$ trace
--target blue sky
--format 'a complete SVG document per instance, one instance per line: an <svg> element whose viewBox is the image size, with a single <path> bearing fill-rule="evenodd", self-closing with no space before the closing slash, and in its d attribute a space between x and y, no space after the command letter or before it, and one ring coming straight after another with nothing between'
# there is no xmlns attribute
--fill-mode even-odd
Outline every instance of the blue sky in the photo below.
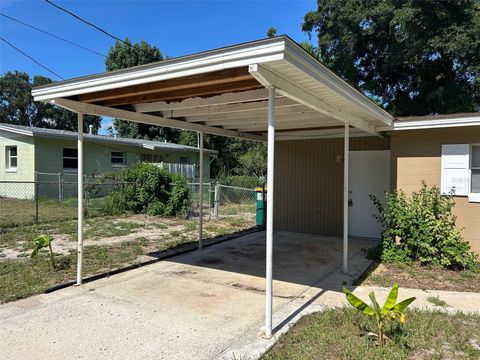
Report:
<svg viewBox="0 0 480 360"><path fill-rule="evenodd" d="M301 30L302 19L305 13L316 8L316 0L278 1L82 1L53 1L121 38L128 37L135 42L143 40L160 48L164 55L174 57L266 37L266 32L269 27L276 27L279 34L287 34L299 43L309 38ZM69 78L105 71L104 58L77 48L0 16L0 30L1 36L65 78ZM107 53L114 40L55 8L42 0L26 1L0 0L1 12L96 51L103 54ZM54 76L17 52L1 42L0 47L0 73L15 70L23 71L32 75L39 74L53 78ZM106 120L103 125L108 125Z"/></svg>

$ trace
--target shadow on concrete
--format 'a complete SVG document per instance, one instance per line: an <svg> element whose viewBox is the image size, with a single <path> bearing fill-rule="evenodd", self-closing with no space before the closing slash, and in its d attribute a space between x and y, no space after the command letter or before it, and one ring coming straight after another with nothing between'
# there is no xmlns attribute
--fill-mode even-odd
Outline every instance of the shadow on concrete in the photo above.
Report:
<svg viewBox="0 0 480 360"><path fill-rule="evenodd" d="M330 237L308 234L285 232L276 232L274 236L273 255L273 279L278 282L311 286L317 283L338 268L342 263L342 239L337 237ZM231 273L251 276L258 279L241 277L242 282L236 286L252 290L263 291L265 274L265 232L261 231L243 236L211 247L200 252L196 252L194 256L179 256L169 259L170 262L185 264L201 269L202 268L212 269ZM356 239L351 239L349 245L349 254L357 255L375 243L370 240ZM257 279L261 280L260 284Z"/></svg>
<svg viewBox="0 0 480 360"><path fill-rule="evenodd" d="M276 333L295 318L327 291L341 291L343 286L351 286L368 265L370 261L365 261L365 250L378 243L371 240L352 238L349 243L349 251L351 262L351 275L341 275L343 247L341 238L286 232L275 232L273 250L273 294L276 301L290 308L274 327ZM193 278L209 283L215 283L261 294L265 294L265 231L259 231L205 249L181 256L172 257L168 261L175 265L169 270L171 275Z"/></svg>

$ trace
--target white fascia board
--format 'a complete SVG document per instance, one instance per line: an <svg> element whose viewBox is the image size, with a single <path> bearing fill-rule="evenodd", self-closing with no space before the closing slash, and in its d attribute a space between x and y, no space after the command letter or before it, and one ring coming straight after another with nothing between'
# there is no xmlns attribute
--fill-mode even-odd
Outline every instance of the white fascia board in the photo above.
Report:
<svg viewBox="0 0 480 360"><path fill-rule="evenodd" d="M298 69L315 79L328 88L344 97L355 105L359 106L387 125L393 124L394 117L390 114L347 83L309 54L297 44L290 40L287 40L285 50L285 60Z"/></svg>
<svg viewBox="0 0 480 360"><path fill-rule="evenodd" d="M441 119L404 121L400 122L394 122L393 127L383 128L378 130L387 131L392 130L396 131L405 130L433 129L438 128L461 127L470 126L480 126L480 115L478 116L461 117L455 118Z"/></svg>
<svg viewBox="0 0 480 360"><path fill-rule="evenodd" d="M0 125L0 131L3 131L18 134L28 136L33 136L33 133L34 132L21 129L12 128L7 126L4 126Z"/></svg>
<svg viewBox="0 0 480 360"><path fill-rule="evenodd" d="M177 78L244 66L254 63L263 63L272 61L283 60L286 39L282 37L271 41L262 41L257 44L246 44L232 47L164 61L154 65L95 75L52 84L47 86L35 89L31 92L35 101L44 101L56 98L61 98L93 92L120 88L152 82Z"/></svg>

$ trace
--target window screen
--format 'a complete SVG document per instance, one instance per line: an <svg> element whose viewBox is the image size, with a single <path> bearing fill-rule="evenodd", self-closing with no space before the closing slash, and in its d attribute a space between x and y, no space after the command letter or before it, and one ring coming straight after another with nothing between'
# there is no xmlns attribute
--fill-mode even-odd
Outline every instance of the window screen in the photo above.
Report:
<svg viewBox="0 0 480 360"><path fill-rule="evenodd" d="M124 164L124 153L122 152L111 152L111 163L114 164Z"/></svg>
<svg viewBox="0 0 480 360"><path fill-rule="evenodd" d="M16 146L12 146L7 148L7 167L10 168L16 168L17 166L18 161L16 160L18 159L17 154L17 148Z"/></svg>

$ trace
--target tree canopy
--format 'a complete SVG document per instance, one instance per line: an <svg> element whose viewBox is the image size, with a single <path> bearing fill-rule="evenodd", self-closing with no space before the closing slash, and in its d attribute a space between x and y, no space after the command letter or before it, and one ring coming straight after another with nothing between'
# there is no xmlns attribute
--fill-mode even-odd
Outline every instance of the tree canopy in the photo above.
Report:
<svg viewBox="0 0 480 360"><path fill-rule="evenodd" d="M155 62L163 60L164 58L159 48L151 45L144 41L133 44L128 38L123 42L117 41L109 50L105 63L107 72ZM154 140L165 140L175 142L179 140L180 130L164 127L126 121L116 119L114 122L115 127L118 132L119 136L131 138L138 138Z"/></svg>
<svg viewBox="0 0 480 360"><path fill-rule="evenodd" d="M224 174L247 175L248 172L241 162L241 157L250 150L256 152L256 147L252 148L251 143L247 141L206 134L204 139L206 148L220 151L217 159L212 165L211 172L214 177L220 173ZM163 60L163 56L158 48L143 41L133 45L130 40L126 39L127 44L118 41L110 49L105 64L108 71L116 70L138 65L141 65ZM141 138L155 140L165 140L191 146L197 146L197 133L190 131L183 131L171 128L118 120L114 120L115 127L118 132L119 136L131 138ZM253 167L254 156L249 156L249 166Z"/></svg>
<svg viewBox="0 0 480 360"><path fill-rule="evenodd" d="M77 115L69 111L47 103L34 102L31 93L33 87L48 84L54 82L50 79L42 76L34 76L32 80L27 73L15 71L16 72L6 72L0 79L0 122L19 125L68 130L77 131ZM84 118L84 131L88 131L89 125L93 125L93 130L96 133L100 125L100 118L96 116L86 115Z"/></svg>
<svg viewBox="0 0 480 360"><path fill-rule="evenodd" d="M317 10L307 13L304 18L303 30L318 37L318 47L307 49L326 65L395 115L419 115L476 111L480 110L480 4L479 0L425 1L370 0L366 1L319 0Z"/></svg>
<svg viewBox="0 0 480 360"><path fill-rule="evenodd" d="M255 175L247 170L247 169L243 164L241 159L244 154L257 151L257 146L250 141L226 137L208 134L204 134L204 148L215 150L219 151L217 160L211 164L211 171L212 177L216 177L218 174L229 175ZM197 142L198 136L196 132L183 130L179 139L179 143L188 146L197 146Z"/></svg>

